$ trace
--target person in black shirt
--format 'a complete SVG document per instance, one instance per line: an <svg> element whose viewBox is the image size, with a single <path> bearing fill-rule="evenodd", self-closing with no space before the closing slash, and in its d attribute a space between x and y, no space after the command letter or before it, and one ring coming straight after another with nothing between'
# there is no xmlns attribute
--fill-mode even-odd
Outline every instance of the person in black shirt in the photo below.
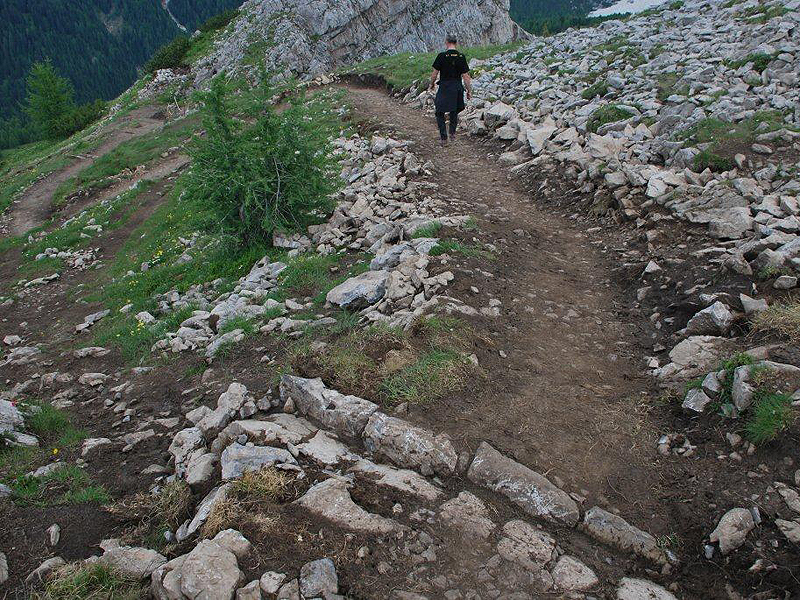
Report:
<svg viewBox="0 0 800 600"><path fill-rule="evenodd" d="M439 78L439 87L435 99L435 108L442 146L448 145L448 131L446 125L445 115L449 113L449 135L451 140L455 139L459 113L465 109L464 95L465 87L468 99L472 98L472 84L466 57L456 49L458 39L453 35L448 35L446 40L447 50L438 54L433 65L433 70L430 80L429 91L433 91L437 78Z"/></svg>

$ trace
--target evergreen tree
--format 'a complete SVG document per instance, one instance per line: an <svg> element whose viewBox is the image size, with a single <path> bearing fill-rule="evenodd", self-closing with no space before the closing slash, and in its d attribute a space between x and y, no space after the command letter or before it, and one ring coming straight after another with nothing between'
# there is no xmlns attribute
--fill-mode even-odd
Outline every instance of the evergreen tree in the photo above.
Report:
<svg viewBox="0 0 800 600"><path fill-rule="evenodd" d="M26 81L26 91L25 110L35 128L44 136L51 139L56 139L65 135L69 127L70 116L75 110L73 87L68 80L58 75L50 61L34 63Z"/></svg>

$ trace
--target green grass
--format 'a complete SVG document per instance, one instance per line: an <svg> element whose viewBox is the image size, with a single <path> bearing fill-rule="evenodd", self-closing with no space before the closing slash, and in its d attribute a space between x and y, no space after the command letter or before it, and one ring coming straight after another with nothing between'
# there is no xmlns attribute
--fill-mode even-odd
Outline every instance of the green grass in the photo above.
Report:
<svg viewBox="0 0 800 600"><path fill-rule="evenodd" d="M687 84L677 88L677 84L681 77L677 73L672 72L659 75L656 80L657 82L657 99L663 102L669 97L673 95L679 95L688 96L690 89Z"/></svg>
<svg viewBox="0 0 800 600"><path fill-rule="evenodd" d="M413 404L427 404L456 388L463 379L465 371L468 365L468 361L461 353L451 349L433 348L418 358L416 362L381 382L380 391L388 403L395 404L406 402Z"/></svg>
<svg viewBox="0 0 800 600"><path fill-rule="evenodd" d="M65 464L40 477L21 475L6 482L12 490L12 500L19 506L35 506L39 507L70 504L96 503L103 504L109 502L110 498L104 487L91 484L89 477L79 466Z"/></svg>
<svg viewBox="0 0 800 600"><path fill-rule="evenodd" d="M732 123L715 118L707 118L700 121L689 128L678 133L677 138L690 145L703 144L711 144L695 158L695 169L702 170L707 167L718 172L729 170L735 166L734 155L744 147L751 145L754 141L757 134L776 130L785 126L783 114L779 111L769 110L757 111L753 116L736 123Z"/></svg>
<svg viewBox="0 0 800 600"><path fill-rule="evenodd" d="M610 104L599 107L591 114L587 123L587 130L595 134L599 127L606 124L623 120L634 116L633 113L615 104Z"/></svg>
<svg viewBox="0 0 800 600"><path fill-rule="evenodd" d="M609 87L605 80L601 80L603 81L598 81L587 88L582 92L582 98L586 100L590 100L596 97L603 97L608 93Z"/></svg>
<svg viewBox="0 0 800 600"><path fill-rule="evenodd" d="M775 59L775 55L763 53L754 53L735 61L726 61L724 64L732 69L738 69L749 63L753 64L753 70L760 73Z"/></svg>
<svg viewBox="0 0 800 600"><path fill-rule="evenodd" d="M734 372L738 367L753 364L754 360L751 356L745 353L738 353L725 360L720 366L720 370L726 371L725 372L719 397L719 405L732 404L732 391Z"/></svg>
<svg viewBox="0 0 800 600"><path fill-rule="evenodd" d="M434 221L428 225L421 227L417 228L413 233L411 237L414 238L431 238L436 237L438 233L442 228L442 224L438 221Z"/></svg>
<svg viewBox="0 0 800 600"><path fill-rule="evenodd" d="M406 53L384 56L371 59L344 70L343 73L367 74L382 76L388 84L396 88L405 88L429 76L432 70L432 65L439 52L419 53ZM521 43L516 42L509 44L466 48L460 49L469 60L483 60L499 54L512 51L520 47Z"/></svg>
<svg viewBox="0 0 800 600"><path fill-rule="evenodd" d="M136 579L123 575L108 565L100 563L86 565L79 563L59 569L41 591L33 591L30 596L31 600L138 600L146 595L147 591Z"/></svg>
<svg viewBox="0 0 800 600"><path fill-rule="evenodd" d="M794 421L797 415L791 404L791 398L785 394L773 393L757 393L751 416L747 422L745 428L747 438L754 444L763 444L776 440L784 430L788 428Z"/></svg>
<svg viewBox="0 0 800 600"><path fill-rule="evenodd" d="M180 145L197 130L197 117L188 117L173 122L159 131L133 138L122 143L111 151L99 157L89 166L82 170L78 174L59 185L53 195L53 205L57 207L62 205L67 197L79 190L89 190L101 187L111 177L117 175L126 169L132 169L155 159L168 148Z"/></svg>
<svg viewBox="0 0 800 600"><path fill-rule="evenodd" d="M430 256L439 256L443 254L460 254L464 256L491 259L495 258L492 253L484 249L478 244L466 244L458 240L450 239L442 239L430 251Z"/></svg>
<svg viewBox="0 0 800 600"><path fill-rule="evenodd" d="M745 18L745 22L752 24L764 24L774 18L782 16L789 12L787 8L779 4L761 4L754 7L750 7L741 12Z"/></svg>

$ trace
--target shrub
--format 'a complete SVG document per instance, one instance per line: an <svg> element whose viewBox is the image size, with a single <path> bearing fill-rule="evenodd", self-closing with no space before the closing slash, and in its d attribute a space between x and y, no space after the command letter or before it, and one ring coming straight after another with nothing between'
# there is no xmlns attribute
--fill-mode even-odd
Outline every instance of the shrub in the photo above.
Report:
<svg viewBox="0 0 800 600"><path fill-rule="evenodd" d="M161 69L170 69L182 66L185 57L191 46L190 40L184 36L179 36L159 49L146 64L144 68L146 72L151 73Z"/></svg>
<svg viewBox="0 0 800 600"><path fill-rule="evenodd" d="M186 190L200 208L209 214L208 227L239 238L246 245L258 242L271 242L273 233L278 230L298 230L320 220L333 208L329 196L335 189L329 143L332 131L325 128L326 110L316 102L295 103L280 114L271 108L268 90L262 88L249 115L254 121L234 119L231 114L226 84L220 76L213 80L210 91L199 94L206 134L191 145L192 168L187 178Z"/></svg>
<svg viewBox="0 0 800 600"><path fill-rule="evenodd" d="M587 130L595 134L600 126L605 124L615 122L626 119L633 116L633 113L615 104L611 104L600 107L591 114L587 123Z"/></svg>
<svg viewBox="0 0 800 600"><path fill-rule="evenodd" d="M219 30L225 27L240 14L240 11L236 9L230 9L211 17L197 28L202 33L206 33Z"/></svg>

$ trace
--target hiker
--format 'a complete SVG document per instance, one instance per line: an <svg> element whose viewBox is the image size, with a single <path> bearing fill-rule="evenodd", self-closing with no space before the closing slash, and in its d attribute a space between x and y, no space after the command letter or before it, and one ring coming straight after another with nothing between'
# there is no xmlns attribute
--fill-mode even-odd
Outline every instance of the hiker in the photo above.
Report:
<svg viewBox="0 0 800 600"><path fill-rule="evenodd" d="M437 78L440 78L438 91L435 98L435 105L436 117L441 139L442 146L446 146L448 141L448 134L445 116L449 112L449 139L455 140L459 113L465 109L464 94L465 87L468 99L472 98L472 83L466 57L456 49L458 39L453 35L448 35L446 39L447 50L438 54L433 65L433 71L430 79L429 92L433 91Z"/></svg>

